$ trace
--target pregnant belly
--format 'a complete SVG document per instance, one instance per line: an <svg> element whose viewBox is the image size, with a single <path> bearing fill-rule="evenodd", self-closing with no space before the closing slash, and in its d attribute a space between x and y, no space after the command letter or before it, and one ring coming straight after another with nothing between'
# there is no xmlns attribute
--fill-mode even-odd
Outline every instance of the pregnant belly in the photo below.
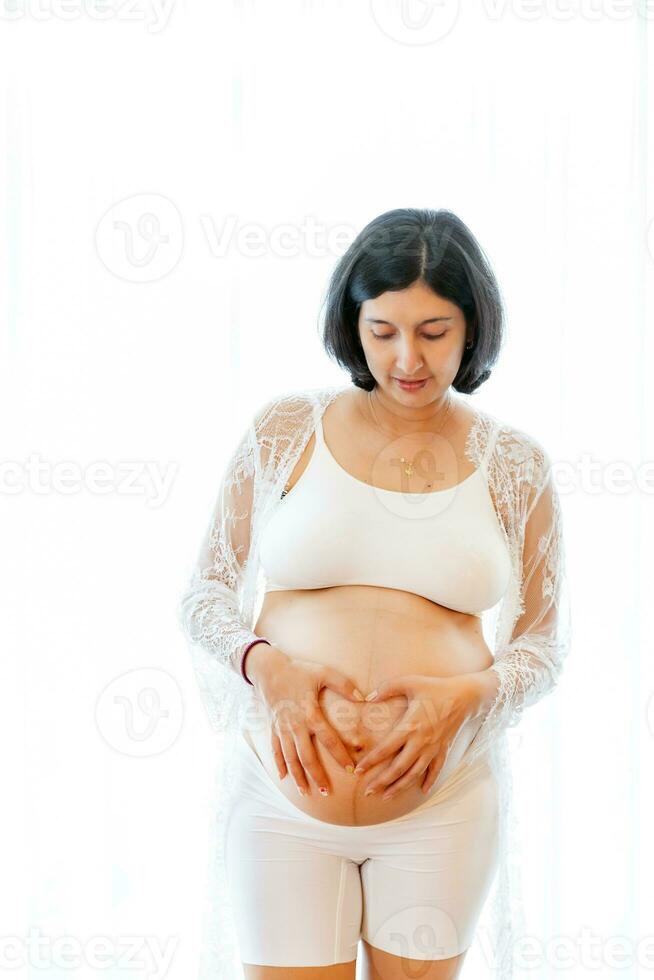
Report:
<svg viewBox="0 0 654 980"><path fill-rule="evenodd" d="M341 586L327 589L267 592L254 631L265 637L288 656L333 667L348 677L365 696L383 682L410 673L442 678L484 670L493 663L493 657L483 637L480 618L456 612L405 591L365 586ZM243 732L267 773L283 795L300 810L317 819L336 824L353 825L377 824L407 814L437 793L461 759L481 724L481 718L470 719L459 731L440 774L427 796L420 789L426 774L385 802L379 793L367 797L363 794L371 781L388 766L391 756L360 775L347 773L314 734L311 743L328 777L329 796L323 797L308 773L309 794L300 796L291 772L280 780L272 752L270 723L264 709L253 712L257 723L248 723ZM338 734L355 763L381 742L398 724L408 705L405 696L392 696L377 704L355 703L344 698L331 688L321 689L318 702L327 721Z"/></svg>

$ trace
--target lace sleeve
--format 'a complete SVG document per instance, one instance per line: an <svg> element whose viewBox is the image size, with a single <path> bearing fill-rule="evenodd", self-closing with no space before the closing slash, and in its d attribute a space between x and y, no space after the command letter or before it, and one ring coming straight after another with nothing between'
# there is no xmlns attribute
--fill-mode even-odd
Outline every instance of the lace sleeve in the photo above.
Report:
<svg viewBox="0 0 654 980"><path fill-rule="evenodd" d="M240 675L242 655L246 645L257 637L241 616L241 585L249 553L254 504L254 487L258 448L256 434L259 420L266 410L266 406L243 434L226 467L210 520L188 584L179 602L177 613L180 626L201 657L200 664L204 672L225 668Z"/></svg>
<svg viewBox="0 0 654 980"><path fill-rule="evenodd" d="M536 442L536 451L520 466L520 478L523 488L518 517L524 527L519 615L508 643L495 654L495 661L490 669L498 675L498 689L486 719L486 726L495 730L516 726L525 708L534 704L551 691L559 679L570 642L570 618L568 588L565 572L563 532L560 500L554 483L550 458Z"/></svg>

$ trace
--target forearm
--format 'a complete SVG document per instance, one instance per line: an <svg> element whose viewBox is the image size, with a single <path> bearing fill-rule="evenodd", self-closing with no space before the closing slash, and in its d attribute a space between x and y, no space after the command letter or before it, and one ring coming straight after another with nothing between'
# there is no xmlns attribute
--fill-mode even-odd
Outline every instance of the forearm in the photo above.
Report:
<svg viewBox="0 0 654 980"><path fill-rule="evenodd" d="M476 706L477 714L485 715L493 704L499 690L500 680L497 673L491 666L483 670L465 675L469 680L472 686L473 697L473 701Z"/></svg>
<svg viewBox="0 0 654 980"><path fill-rule="evenodd" d="M556 644L548 638L535 634L523 634L496 654L493 664L485 670L467 676L472 682L472 700L488 727L495 729L512 727L518 723L525 708L537 702L555 687L561 668L561 657L557 658Z"/></svg>
<svg viewBox="0 0 654 980"><path fill-rule="evenodd" d="M283 664L289 663L289 657L272 644L264 643L257 643L247 652L244 667L245 673L255 688L259 689L270 672L276 670Z"/></svg>

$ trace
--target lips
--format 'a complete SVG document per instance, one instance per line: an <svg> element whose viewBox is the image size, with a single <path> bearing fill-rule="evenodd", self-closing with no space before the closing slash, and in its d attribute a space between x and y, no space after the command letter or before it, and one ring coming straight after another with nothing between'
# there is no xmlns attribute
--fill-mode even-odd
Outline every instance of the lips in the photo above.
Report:
<svg viewBox="0 0 654 980"><path fill-rule="evenodd" d="M425 386L429 379L423 379L419 381L410 382L406 382L400 379L393 378L396 382L403 390L410 391L415 391L420 390Z"/></svg>

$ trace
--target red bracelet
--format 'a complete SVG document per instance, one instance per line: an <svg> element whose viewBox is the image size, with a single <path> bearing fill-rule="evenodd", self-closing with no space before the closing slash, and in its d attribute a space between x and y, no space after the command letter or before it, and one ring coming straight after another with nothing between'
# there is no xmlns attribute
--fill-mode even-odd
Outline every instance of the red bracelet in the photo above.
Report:
<svg viewBox="0 0 654 980"><path fill-rule="evenodd" d="M267 639L263 638L257 638L248 644L242 656L241 663L241 673L246 682L252 686L254 686L247 676L245 669L245 660L248 653L252 647L258 643L264 643L271 645Z"/></svg>

